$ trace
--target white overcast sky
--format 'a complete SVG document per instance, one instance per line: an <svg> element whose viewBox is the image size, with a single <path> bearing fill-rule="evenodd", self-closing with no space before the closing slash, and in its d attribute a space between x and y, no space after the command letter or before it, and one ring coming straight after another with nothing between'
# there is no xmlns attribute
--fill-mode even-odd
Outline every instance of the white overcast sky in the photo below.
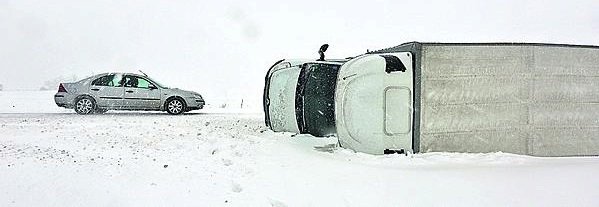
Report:
<svg viewBox="0 0 599 207"><path fill-rule="evenodd" d="M221 0L213 1L172 0L168 1L144 0L135 1L57 0L0 0L0 82L6 90L38 90L44 82L61 76L82 78L88 75L112 71L136 71L140 69L166 85L197 91L210 98L243 97L260 100L266 69L276 61L283 58L317 58L318 47L324 43L331 44L326 57L340 58L362 54L368 49L379 49L410 41L459 42L537 42L599 45L599 0L541 1L499 0L423 1L348 1L298 0L294 1L268 0L237 1Z"/></svg>

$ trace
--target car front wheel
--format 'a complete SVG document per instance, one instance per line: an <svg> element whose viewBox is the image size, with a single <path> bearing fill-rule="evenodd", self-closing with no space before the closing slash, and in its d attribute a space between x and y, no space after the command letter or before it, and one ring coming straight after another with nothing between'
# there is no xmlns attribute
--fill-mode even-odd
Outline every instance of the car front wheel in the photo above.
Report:
<svg viewBox="0 0 599 207"><path fill-rule="evenodd" d="M82 97L76 101L75 107L75 111L79 114L85 115L86 114L91 114L95 109L95 104L94 100L88 97Z"/></svg>
<svg viewBox="0 0 599 207"><path fill-rule="evenodd" d="M169 100L166 105L166 110L169 114L176 115L183 113L186 109L186 107L185 102L178 98L174 98L174 99Z"/></svg>

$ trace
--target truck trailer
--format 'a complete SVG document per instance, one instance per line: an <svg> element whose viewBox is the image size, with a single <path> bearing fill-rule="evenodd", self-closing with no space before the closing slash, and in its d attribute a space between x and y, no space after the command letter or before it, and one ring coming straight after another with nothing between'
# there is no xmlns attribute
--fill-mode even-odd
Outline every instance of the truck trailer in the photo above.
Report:
<svg viewBox="0 0 599 207"><path fill-rule="evenodd" d="M400 152L410 153L433 152L468 152L473 153L502 152L538 156L574 156L599 155L599 46L523 43L432 43L410 42L393 47L371 52L348 61L340 68L335 94L335 114L337 135L341 146L361 152L376 154Z"/></svg>

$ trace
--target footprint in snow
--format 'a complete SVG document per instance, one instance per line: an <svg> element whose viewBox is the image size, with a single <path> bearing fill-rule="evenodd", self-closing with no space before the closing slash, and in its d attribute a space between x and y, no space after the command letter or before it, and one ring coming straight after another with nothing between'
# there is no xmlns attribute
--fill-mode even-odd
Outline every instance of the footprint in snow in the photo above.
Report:
<svg viewBox="0 0 599 207"><path fill-rule="evenodd" d="M268 198L272 207L286 207L288 206L284 203L280 201L272 199L273 198Z"/></svg>
<svg viewBox="0 0 599 207"><path fill-rule="evenodd" d="M243 189L240 184L234 182L233 184L232 182L232 191L236 193L238 193L242 191Z"/></svg>
<svg viewBox="0 0 599 207"><path fill-rule="evenodd" d="M233 162L229 159L222 159L223 163L225 166L229 166L233 164Z"/></svg>

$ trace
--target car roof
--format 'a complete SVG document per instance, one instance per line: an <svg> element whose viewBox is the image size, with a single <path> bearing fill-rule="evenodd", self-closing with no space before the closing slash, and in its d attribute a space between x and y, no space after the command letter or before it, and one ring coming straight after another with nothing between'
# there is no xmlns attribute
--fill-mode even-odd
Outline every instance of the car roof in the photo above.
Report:
<svg viewBox="0 0 599 207"><path fill-rule="evenodd" d="M104 72L106 73L102 73L92 76L92 77L96 76L100 76L112 74L130 75L140 76L143 77L147 77L144 75L135 73L119 72Z"/></svg>

